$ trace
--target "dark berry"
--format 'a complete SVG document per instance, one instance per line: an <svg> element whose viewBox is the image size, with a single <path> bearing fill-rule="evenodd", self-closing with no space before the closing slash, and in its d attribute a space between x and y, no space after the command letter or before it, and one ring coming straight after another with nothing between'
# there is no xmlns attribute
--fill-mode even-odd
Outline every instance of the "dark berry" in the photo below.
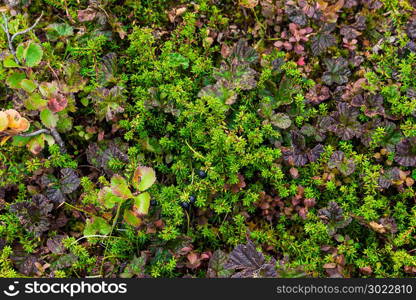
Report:
<svg viewBox="0 0 416 300"><path fill-rule="evenodd" d="M198 176L202 179L206 178L207 177L207 173L205 171L201 170L198 171Z"/></svg>
<svg viewBox="0 0 416 300"><path fill-rule="evenodd" d="M189 197L189 200L191 204L195 203L196 199L196 197L192 195Z"/></svg>
<svg viewBox="0 0 416 300"><path fill-rule="evenodd" d="M156 206L157 205L157 201L155 200L151 200L150 202L151 206Z"/></svg>
<svg viewBox="0 0 416 300"><path fill-rule="evenodd" d="M180 204L182 208L187 209L189 208L189 202L181 202Z"/></svg>

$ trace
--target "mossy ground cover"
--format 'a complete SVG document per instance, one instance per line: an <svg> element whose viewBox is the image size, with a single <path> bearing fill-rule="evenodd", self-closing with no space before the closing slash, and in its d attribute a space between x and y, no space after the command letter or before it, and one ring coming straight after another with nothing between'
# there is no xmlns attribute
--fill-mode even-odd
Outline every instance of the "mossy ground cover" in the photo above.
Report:
<svg viewBox="0 0 416 300"><path fill-rule="evenodd" d="M416 196L414 191L416 156L416 2L388 0L196 0L192 1L144 0L6 0L1 8L0 53L0 277L302 277L411 277L416 275Z"/></svg>

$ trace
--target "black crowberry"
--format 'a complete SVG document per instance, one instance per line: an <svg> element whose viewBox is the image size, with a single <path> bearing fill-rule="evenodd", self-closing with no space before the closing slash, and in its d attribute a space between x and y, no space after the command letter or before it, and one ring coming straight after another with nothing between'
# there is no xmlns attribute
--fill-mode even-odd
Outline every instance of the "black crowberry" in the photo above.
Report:
<svg viewBox="0 0 416 300"><path fill-rule="evenodd" d="M198 171L198 175L201 179L205 179L207 177L207 173L205 171L201 170Z"/></svg>
<svg viewBox="0 0 416 300"><path fill-rule="evenodd" d="M195 203L196 199L196 197L192 195L189 197L189 201L191 204Z"/></svg>

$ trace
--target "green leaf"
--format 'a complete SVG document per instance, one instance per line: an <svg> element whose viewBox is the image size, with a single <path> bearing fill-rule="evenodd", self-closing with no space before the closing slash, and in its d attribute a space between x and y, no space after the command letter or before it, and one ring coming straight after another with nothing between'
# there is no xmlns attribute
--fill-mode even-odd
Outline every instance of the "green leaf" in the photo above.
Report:
<svg viewBox="0 0 416 300"><path fill-rule="evenodd" d="M15 72L13 73L7 77L6 82L10 87L16 89L20 88L20 83L24 78L25 80L26 76L24 73L20 72Z"/></svg>
<svg viewBox="0 0 416 300"><path fill-rule="evenodd" d="M43 51L40 45L31 42L25 50L24 49L23 56L25 61L25 65L29 67L33 67L38 65L41 61L43 55Z"/></svg>
<svg viewBox="0 0 416 300"><path fill-rule="evenodd" d="M135 256L124 269L123 273L119 274L121 278L131 278L136 275L136 277L142 278L145 273L145 267L147 258L146 254L142 253L140 257Z"/></svg>
<svg viewBox="0 0 416 300"><path fill-rule="evenodd" d="M279 87L275 96L276 104L275 108L276 108L281 105L287 105L292 103L293 102L293 98L292 97L295 91L296 91L293 87L293 82L289 79L287 77L283 77L280 83Z"/></svg>
<svg viewBox="0 0 416 300"><path fill-rule="evenodd" d="M133 197L133 196L131 192L125 179L121 176L116 174L112 177L111 182L111 189L114 195L115 195L125 200Z"/></svg>
<svg viewBox="0 0 416 300"><path fill-rule="evenodd" d="M44 135L42 134L36 136L31 138L29 142L27 143L27 147L30 152L36 155L38 154L44 149L45 145Z"/></svg>
<svg viewBox="0 0 416 300"><path fill-rule="evenodd" d="M136 189L140 191L144 191L151 187L154 183L156 180L156 176L155 172L152 167L139 166L135 171L133 176L132 183Z"/></svg>
<svg viewBox="0 0 416 300"><path fill-rule="evenodd" d="M16 68L21 67L14 59L13 55L9 56L5 59L3 63L4 67L11 68Z"/></svg>
<svg viewBox="0 0 416 300"><path fill-rule="evenodd" d="M47 98L51 98L52 97L57 93L58 89L57 83L55 82L50 82L52 83L46 82L42 82L39 86L39 90L43 97Z"/></svg>
<svg viewBox="0 0 416 300"><path fill-rule="evenodd" d="M151 198L149 193L147 192L140 194L134 198L134 204L133 208L135 213L140 216L145 215L147 216L150 205L150 200Z"/></svg>
<svg viewBox="0 0 416 300"><path fill-rule="evenodd" d="M55 128L59 117L48 109L45 109L40 112L40 118L42 122L45 126L49 128Z"/></svg>
<svg viewBox="0 0 416 300"><path fill-rule="evenodd" d="M107 223L105 219L99 217L95 217L94 219L94 223L96 224L99 234L100 233L104 235L106 235L110 233L111 231L111 226Z"/></svg>
<svg viewBox="0 0 416 300"><path fill-rule="evenodd" d="M44 107L46 107L48 101L43 99L42 98L40 94L36 93L34 93L24 100L24 104L27 109L30 110L38 110Z"/></svg>
<svg viewBox="0 0 416 300"><path fill-rule="evenodd" d="M16 136L13 137L12 145L18 147L22 147L26 145L31 139L31 137L24 137L16 135Z"/></svg>
<svg viewBox="0 0 416 300"><path fill-rule="evenodd" d="M55 144L55 140L51 135L45 134L44 133L44 137L45 141L49 144L47 145L53 145Z"/></svg>
<svg viewBox="0 0 416 300"><path fill-rule="evenodd" d="M73 125L73 119L70 117L66 115L64 116L66 117L62 117L62 114L57 124L57 128L59 129L59 132L68 132L72 129Z"/></svg>
<svg viewBox="0 0 416 300"><path fill-rule="evenodd" d="M85 236L89 236L94 235L98 233L104 235L108 235L111 231L111 227L107 222L106 220L100 217L93 216L93 220L89 219L87 219L85 228L84 229L84 234Z"/></svg>
<svg viewBox="0 0 416 300"><path fill-rule="evenodd" d="M124 211L124 215L123 217L126 223L134 227L136 227L140 225L141 223L141 219L135 215L132 211L128 210L126 210Z"/></svg>
<svg viewBox="0 0 416 300"><path fill-rule="evenodd" d="M105 207L109 208L113 208L115 205L115 204L123 202L123 199L113 194L113 192L111 188L109 187L103 187L98 194L98 200L103 203Z"/></svg>
<svg viewBox="0 0 416 300"><path fill-rule="evenodd" d="M73 265L80 260L79 259L76 255L75 255L71 253L67 254L65 254L61 256L51 264L51 269L55 270L59 270L71 267Z"/></svg>
<svg viewBox="0 0 416 300"><path fill-rule="evenodd" d="M181 66L185 69L187 69L189 66L189 59L185 57L178 53L170 53L168 56L168 60L169 64L173 67L177 67Z"/></svg>
<svg viewBox="0 0 416 300"><path fill-rule="evenodd" d="M60 24L56 23L47 26L46 31L46 35L48 39L52 41L56 41L59 38L63 37L67 37L73 35L73 27L65 23Z"/></svg>
<svg viewBox="0 0 416 300"><path fill-rule="evenodd" d="M23 58L24 51L25 49L23 44L19 44L17 48L16 49L16 56L19 61L19 62L23 62L24 56Z"/></svg>
<svg viewBox="0 0 416 300"><path fill-rule="evenodd" d="M20 85L23 89L29 93L32 93L37 87L37 86L34 81L27 79L23 79L20 83Z"/></svg>

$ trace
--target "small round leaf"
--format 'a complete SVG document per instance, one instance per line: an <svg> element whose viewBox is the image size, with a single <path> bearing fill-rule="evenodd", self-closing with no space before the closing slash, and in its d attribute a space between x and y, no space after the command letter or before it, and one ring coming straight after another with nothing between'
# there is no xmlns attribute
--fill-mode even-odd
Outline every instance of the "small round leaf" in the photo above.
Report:
<svg viewBox="0 0 416 300"><path fill-rule="evenodd" d="M112 177L111 182L111 189L114 195L115 195L125 200L133 197L132 193L131 192L125 179L121 176L116 174Z"/></svg>
<svg viewBox="0 0 416 300"><path fill-rule="evenodd" d="M45 126L49 128L53 128L56 127L59 118L58 117L58 116L48 109L45 109L40 112L40 118L42 122Z"/></svg>
<svg viewBox="0 0 416 300"><path fill-rule="evenodd" d="M139 216L147 215L150 205L150 200L151 198L149 193L147 192L140 194L134 198L134 202L133 211Z"/></svg>
<svg viewBox="0 0 416 300"><path fill-rule="evenodd" d="M150 167L140 166L135 170L132 182L135 188L139 190L140 191L144 191L151 187L154 183L156 180L156 175L154 169Z"/></svg>
<svg viewBox="0 0 416 300"><path fill-rule="evenodd" d="M33 67L38 65L41 61L43 55L43 51L40 45L34 43L30 43L26 49L25 49L23 54L25 61L25 65L29 67Z"/></svg>

